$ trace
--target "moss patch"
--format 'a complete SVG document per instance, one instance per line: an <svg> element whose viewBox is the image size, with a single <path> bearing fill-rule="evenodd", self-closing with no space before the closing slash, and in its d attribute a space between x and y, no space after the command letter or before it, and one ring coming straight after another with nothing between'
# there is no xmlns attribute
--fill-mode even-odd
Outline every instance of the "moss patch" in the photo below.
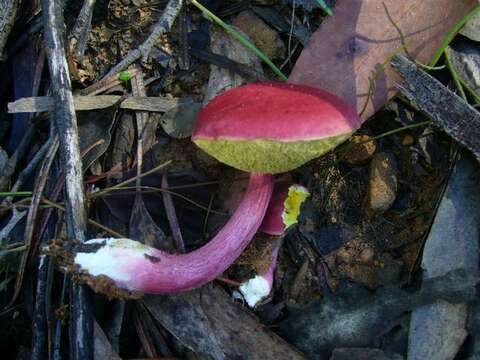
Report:
<svg viewBox="0 0 480 360"><path fill-rule="evenodd" d="M348 133L334 137L326 138L321 140L290 142L280 142L268 140L256 140L252 141L242 140L227 140L219 139L215 140L197 139L194 141L196 145L209 154L224 163L236 168L247 172L264 173L268 173L272 174L286 172L294 169L315 158L319 157L332 149L350 137L352 133Z"/></svg>

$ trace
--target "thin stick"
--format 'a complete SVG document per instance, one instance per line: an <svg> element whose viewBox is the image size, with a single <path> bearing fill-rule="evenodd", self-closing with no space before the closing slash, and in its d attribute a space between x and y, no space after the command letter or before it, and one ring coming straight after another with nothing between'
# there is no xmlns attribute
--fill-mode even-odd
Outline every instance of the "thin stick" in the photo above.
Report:
<svg viewBox="0 0 480 360"><path fill-rule="evenodd" d="M145 133L146 125L148 121L149 114L147 112L143 112L137 111L135 114L136 118L137 132L137 177L136 184L137 188L141 186L141 178L143 163L143 142ZM134 69L138 70L137 75L131 79L132 91L133 96L145 96L146 94L145 87L143 83L143 72L139 69L132 66L132 70Z"/></svg>
<svg viewBox="0 0 480 360"><path fill-rule="evenodd" d="M70 51L80 62L83 57L88 39L88 35L90 31L91 27L91 22L92 18L93 10L96 0L85 0L78 16L70 37Z"/></svg>
<svg viewBox="0 0 480 360"><path fill-rule="evenodd" d="M197 207L202 210L220 215L224 215L224 216L228 215L228 214L210 209L204 206L179 193L162 188L159 188L147 186L141 186L141 190L142 189L152 190L150 191L144 191L142 192L143 194L148 193L152 193L154 194L160 192L164 193L165 192L182 199L191 204ZM118 190L136 190L136 187L125 187L121 189L115 189ZM104 196L110 196L107 194L108 195L103 194L101 195Z"/></svg>
<svg viewBox="0 0 480 360"><path fill-rule="evenodd" d="M26 211L18 211L17 206L13 205L12 215L7 224L3 226L1 230L0 231L0 246L3 246L6 238L21 219L26 215Z"/></svg>
<svg viewBox="0 0 480 360"><path fill-rule="evenodd" d="M28 165L20 172L14 185L9 192L16 193L24 183L32 174L35 169L42 159L43 159L53 143L53 139L51 136L38 151L34 156ZM11 202L12 197L8 197L3 200L2 205L5 203Z"/></svg>
<svg viewBox="0 0 480 360"><path fill-rule="evenodd" d="M62 320L56 317L53 332L53 336L52 347L51 351L53 360L62 360L61 344L62 340ZM70 284L70 280L66 273L63 278L62 288L60 296L60 302L59 304L61 308L65 303L66 294L68 290Z"/></svg>
<svg viewBox="0 0 480 360"><path fill-rule="evenodd" d="M293 34L295 23L295 16L296 4L296 0L293 0L292 7L292 9L290 21L290 29L288 39L288 55L289 53L288 59L290 66L293 67L292 63L291 62L291 58L290 54L292 53L291 48L291 42Z"/></svg>
<svg viewBox="0 0 480 360"><path fill-rule="evenodd" d="M215 280L219 281L232 286L236 287L240 287L242 284L239 282L234 280L218 276Z"/></svg>
<svg viewBox="0 0 480 360"><path fill-rule="evenodd" d="M137 178L142 178L158 171L164 168L170 164L173 161L169 160L165 162L144 173L139 176L136 176L124 181L95 193L90 194L90 198L98 197L115 190L124 187L124 186L133 182L137 180Z"/></svg>
<svg viewBox="0 0 480 360"><path fill-rule="evenodd" d="M93 96L99 94L108 90L118 85L122 84L122 80L119 79L117 74L113 74L112 76L107 76L95 83L79 91L79 95L84 96L88 96L86 95ZM132 79L136 74L136 69L128 70L128 74Z"/></svg>
<svg viewBox="0 0 480 360"><path fill-rule="evenodd" d="M110 228L105 226L94 220L87 218L87 223L92 225L102 230L103 230L113 236L119 238L126 238L128 237ZM48 205L61 211L65 212L65 207L61 205L49 200L45 198L42 198L42 202Z"/></svg>
<svg viewBox="0 0 480 360"><path fill-rule="evenodd" d="M62 0L41 0L43 17L45 42L50 72L52 92L55 99L55 109L53 114L60 141L61 162L65 173L67 237L80 242L85 242L85 234L87 226L82 166L79 146L78 129L65 50L65 26L63 16ZM91 294L86 286L79 285L73 285L71 321L71 345L70 352L72 360L93 360L93 318L91 308Z"/></svg>
<svg viewBox="0 0 480 360"><path fill-rule="evenodd" d="M17 298L20 293L24 278L24 275L29 261L32 255L37 250L37 245L32 243L41 198L46 185L51 166L56 155L58 147L58 140L53 142L44 160L35 182L32 200L29 207L26 222L24 236L24 241L28 248L26 252L22 254L19 267L17 274L14 294L10 304L12 304ZM50 132L53 134L53 128ZM50 138L54 137L52 134Z"/></svg>
<svg viewBox="0 0 480 360"><path fill-rule="evenodd" d="M119 63L107 73L106 77L114 75L123 70L136 61L141 58L145 61L148 57L153 46L161 35L170 30L183 5L183 0L170 0L167 5L162 15L154 27L148 38L136 49L130 51L120 63Z"/></svg>
<svg viewBox="0 0 480 360"><path fill-rule="evenodd" d="M338 150L335 150L334 153L342 151L338 158L335 162L336 163L340 162L350 150L363 144L376 140L404 131L413 129L419 127L431 125L432 121L428 120L421 122L412 124L404 126L391 130L385 132L375 136L371 137L367 140L362 141L358 143L351 142L345 145L343 149L338 148Z"/></svg>
<svg viewBox="0 0 480 360"><path fill-rule="evenodd" d="M181 231L172 198L171 194L167 192L162 192L162 197L168 221L171 229L174 242L176 248L179 253L185 253L185 247ZM162 176L162 182L161 184L162 188L169 188L167 173Z"/></svg>
<svg viewBox="0 0 480 360"><path fill-rule="evenodd" d="M34 312L32 330L32 347L31 360L39 360L47 358L47 337L46 300L46 296L47 280L49 259L44 255L42 255L39 262L37 275L36 296L34 304Z"/></svg>

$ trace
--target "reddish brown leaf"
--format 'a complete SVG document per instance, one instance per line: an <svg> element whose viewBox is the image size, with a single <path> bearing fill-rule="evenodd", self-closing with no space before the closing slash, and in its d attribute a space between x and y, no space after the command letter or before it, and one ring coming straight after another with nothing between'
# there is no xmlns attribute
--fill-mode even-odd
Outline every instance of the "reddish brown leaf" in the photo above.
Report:
<svg viewBox="0 0 480 360"><path fill-rule="evenodd" d="M325 89L343 98L361 112L366 102L369 85L369 79L378 68L390 58L392 54L402 49L399 33L387 15L383 4L385 4L392 19L404 35L409 53L422 63L428 63L452 27L478 3L474 0L362 0L339 0L334 10L334 15L324 21L319 30L314 33L307 47L302 53L295 66L288 82L309 85ZM380 71L373 94L363 115L364 119L368 118L390 98L395 94L393 84L398 79L388 65L384 71Z"/></svg>

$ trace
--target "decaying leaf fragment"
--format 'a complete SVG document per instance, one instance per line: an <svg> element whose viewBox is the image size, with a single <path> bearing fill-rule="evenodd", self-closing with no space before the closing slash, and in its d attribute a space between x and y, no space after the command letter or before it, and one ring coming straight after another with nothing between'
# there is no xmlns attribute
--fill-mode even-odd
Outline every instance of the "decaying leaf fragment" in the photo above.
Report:
<svg viewBox="0 0 480 360"><path fill-rule="evenodd" d="M363 114L363 119L368 118L395 93L394 84L396 77L388 64L383 72L381 68L395 52L402 52L402 42L395 24L402 31L410 55L415 57L419 62L428 63L441 43L453 26L479 3L474 0L402 0L339 0L334 10L334 16L327 18L312 38L298 60L288 82L304 84L324 89L341 97L361 112L366 102L370 79L378 68L378 73L373 94ZM389 18L385 6L388 10Z"/></svg>

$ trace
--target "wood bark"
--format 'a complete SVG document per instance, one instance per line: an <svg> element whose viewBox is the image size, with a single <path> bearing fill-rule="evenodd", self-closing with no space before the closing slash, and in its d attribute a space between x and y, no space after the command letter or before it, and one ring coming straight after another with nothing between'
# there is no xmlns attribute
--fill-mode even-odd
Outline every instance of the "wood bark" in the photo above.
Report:
<svg viewBox="0 0 480 360"><path fill-rule="evenodd" d="M213 359L243 359L260 360L273 359L280 360L284 359L295 360L306 359L303 355L275 334L259 323L258 319L249 311L235 302L221 289L212 285L207 285L199 289L183 294L172 296L148 296L142 299L154 318L186 346L192 350Z"/></svg>
<svg viewBox="0 0 480 360"><path fill-rule="evenodd" d="M393 58L392 63L393 68L401 75L404 80L403 85L396 85L400 92L416 105L430 117L434 120L434 124L468 149L474 154L478 161L480 161L480 113L462 99L447 88L437 80L417 67L415 63L403 56L398 55Z"/></svg>
<svg viewBox="0 0 480 360"><path fill-rule="evenodd" d="M87 219L85 205L85 195L84 191L82 165L79 146L78 130L73 98L71 90L71 84L65 50L65 26L63 16L63 0L42 0L42 9L45 43L49 67L52 93L55 101L53 116L59 138L61 160L65 175L65 194L67 235L71 241L85 242L85 238ZM91 296L90 289L83 285L73 284L71 299L72 305L70 317L71 321L70 348L72 360L93 360L93 319L91 305Z"/></svg>
<svg viewBox="0 0 480 360"><path fill-rule="evenodd" d="M131 97L127 98L120 103L120 108L132 110L156 112L165 112L186 102L192 102L188 99L184 100L180 99L161 97L140 97ZM8 104L8 113L38 112L53 111L54 109L55 101L53 97L43 96L37 97L25 97ZM122 99L120 95L99 95L97 96L76 96L73 98L75 111L80 111L101 109L113 106Z"/></svg>

